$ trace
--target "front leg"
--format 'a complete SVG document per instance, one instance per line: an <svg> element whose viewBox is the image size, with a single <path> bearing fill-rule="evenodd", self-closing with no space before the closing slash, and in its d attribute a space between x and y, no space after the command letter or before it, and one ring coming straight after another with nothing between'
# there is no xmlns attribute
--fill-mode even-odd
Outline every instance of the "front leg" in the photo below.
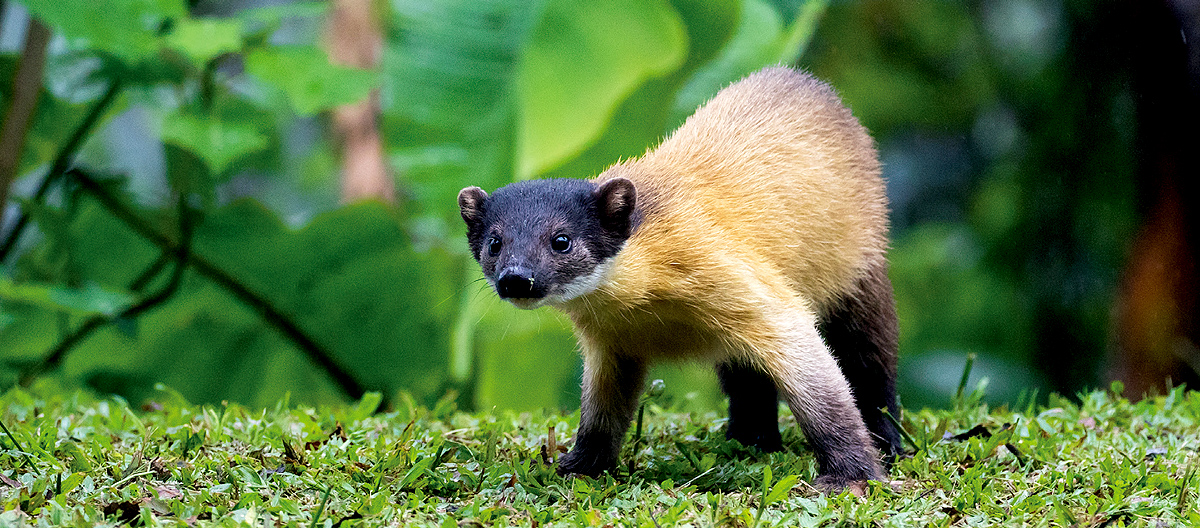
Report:
<svg viewBox="0 0 1200 528"><path fill-rule="evenodd" d="M580 427L575 438L574 447L559 460L558 473L564 475L574 474L595 476L616 466L624 435L628 428L642 391L647 367L644 361L626 357L585 344Z"/></svg>

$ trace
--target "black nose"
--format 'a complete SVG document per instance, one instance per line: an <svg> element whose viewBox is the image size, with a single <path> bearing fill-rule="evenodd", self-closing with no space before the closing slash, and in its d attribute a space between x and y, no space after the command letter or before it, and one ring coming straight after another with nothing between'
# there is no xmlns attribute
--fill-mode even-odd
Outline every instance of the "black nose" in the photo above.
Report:
<svg viewBox="0 0 1200 528"><path fill-rule="evenodd" d="M502 298L539 298L543 295L536 293L541 289L535 287L535 283L533 275L531 271L520 268L508 269L501 272L496 282L496 287L498 295Z"/></svg>

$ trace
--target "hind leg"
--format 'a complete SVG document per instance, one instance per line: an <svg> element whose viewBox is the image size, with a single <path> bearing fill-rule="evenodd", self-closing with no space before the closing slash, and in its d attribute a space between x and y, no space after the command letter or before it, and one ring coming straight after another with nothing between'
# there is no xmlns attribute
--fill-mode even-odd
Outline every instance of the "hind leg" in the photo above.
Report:
<svg viewBox="0 0 1200 528"><path fill-rule="evenodd" d="M755 367L730 359L715 366L722 391L729 397L729 419L727 433L727 438L738 441L747 446L753 446L768 452L778 451L782 449L782 442L778 424L778 394L774 379Z"/></svg>
<svg viewBox="0 0 1200 528"><path fill-rule="evenodd" d="M887 277L886 264L873 268L859 283L857 294L846 298L822 315L819 329L852 389L857 406L878 450L890 460L902 452L900 433L895 426L879 409L884 408L898 420L901 414L896 397L896 386L898 347L897 321L892 286Z"/></svg>
<svg viewBox="0 0 1200 528"><path fill-rule="evenodd" d="M768 320L761 340L753 344L764 371L771 372L778 389L791 410L806 438L811 445L819 467L819 474L813 485L825 491L836 491L848 487L860 487L865 480L882 480L885 475L869 433L856 406L848 383L817 331L815 317L798 308L789 312L803 317L793 318L783 311L778 312L774 321Z"/></svg>

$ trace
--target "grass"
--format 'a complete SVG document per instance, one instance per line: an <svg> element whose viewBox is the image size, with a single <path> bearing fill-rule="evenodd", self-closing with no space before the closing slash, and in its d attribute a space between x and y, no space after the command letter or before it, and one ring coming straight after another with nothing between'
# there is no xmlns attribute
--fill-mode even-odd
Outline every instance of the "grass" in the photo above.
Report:
<svg viewBox="0 0 1200 528"><path fill-rule="evenodd" d="M375 415L378 397L343 407L318 409L281 402L265 410L232 405L193 406L166 388L159 398L134 409L119 399L96 399L86 395L38 396L16 390L0 397L4 430L0 436L0 526L190 525L330 527L371 526L769 526L781 524L804 526L1199 526L1200 393L1179 389L1134 403L1109 390L1083 394L1071 401L1051 395L1048 405L989 409L976 393L964 396L952 410L906 411L902 421L917 447L891 469L892 483L872 483L865 497L819 495L807 484L815 474L814 457L789 416L781 413L787 452L764 455L723 439L723 415L671 412L649 401L639 442L628 441L618 474L597 479L564 479L556 475L548 458L569 444L579 416L550 413L460 413L447 400L430 409L402 402L398 411Z"/></svg>

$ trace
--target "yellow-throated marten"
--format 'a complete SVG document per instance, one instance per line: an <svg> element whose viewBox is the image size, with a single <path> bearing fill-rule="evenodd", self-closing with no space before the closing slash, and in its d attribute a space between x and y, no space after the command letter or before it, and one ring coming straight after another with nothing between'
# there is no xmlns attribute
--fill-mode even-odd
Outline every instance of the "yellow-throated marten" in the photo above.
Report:
<svg viewBox="0 0 1200 528"><path fill-rule="evenodd" d="M872 139L828 86L808 74L777 66L762 70L722 90L661 144L638 159L617 163L593 180L542 180L513 183L489 195L476 186L463 189L458 198L472 252L499 296L521 308L554 306L571 317L585 357L581 421L573 449L560 460L559 473L595 475L614 466L643 385L648 363L662 359L702 359L714 362L722 389L730 398L728 437L769 451L782 449L776 406L781 394L816 452L820 473L815 483L827 490L884 476L878 451L891 456L900 450L898 431L879 409L900 416L896 401L897 321L885 257L888 225L885 189Z"/></svg>

